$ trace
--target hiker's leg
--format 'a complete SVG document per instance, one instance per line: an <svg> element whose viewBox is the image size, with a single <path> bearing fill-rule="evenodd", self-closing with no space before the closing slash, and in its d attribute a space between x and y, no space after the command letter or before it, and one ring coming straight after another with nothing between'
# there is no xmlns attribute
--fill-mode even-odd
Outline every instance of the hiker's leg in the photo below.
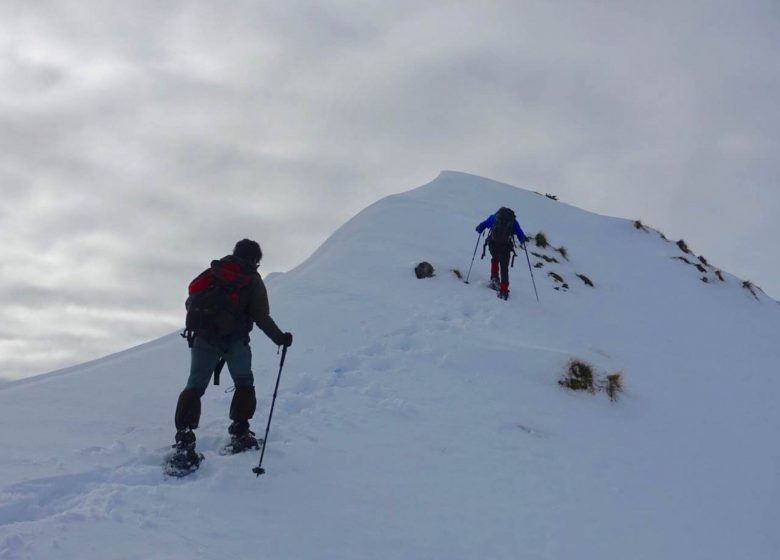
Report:
<svg viewBox="0 0 780 560"><path fill-rule="evenodd" d="M198 427L201 410L201 405L200 394L195 389L185 389L180 394L177 403L175 414L175 425L177 430L194 429Z"/></svg>
<svg viewBox="0 0 780 560"><path fill-rule="evenodd" d="M191 349L191 357L190 374L186 385L186 389L195 390L199 397L205 393L215 368L220 358L221 353L218 348L207 341L202 337L196 336Z"/></svg>
<svg viewBox="0 0 780 560"><path fill-rule="evenodd" d="M256 410L256 395L254 386L247 387L243 386L241 387L236 387L230 408L229 417L233 421L229 429L230 433L236 435L242 434L249 430L250 425L249 422L252 418Z"/></svg>
<svg viewBox="0 0 780 560"><path fill-rule="evenodd" d="M491 280L495 280L498 281L499 275L500 249L492 242L488 242L488 245L491 256L491 261L490 276Z"/></svg>
<svg viewBox="0 0 780 560"><path fill-rule="evenodd" d="M247 341L240 340L232 343L225 357L232 378L235 386L235 390L230 409L230 419L234 421L229 430L231 434L239 435L249 430L249 421L253 416L256 409L256 398L253 375L251 369L251 349Z"/></svg>
<svg viewBox="0 0 780 560"><path fill-rule="evenodd" d="M506 285L508 288L509 282L509 267L511 255L511 251L507 249L501 253L499 262L500 268L500 280L502 285Z"/></svg>
<svg viewBox="0 0 780 560"><path fill-rule="evenodd" d="M230 342L227 353L223 354L235 387L250 387L254 385L254 380L251 367L252 357L251 348L246 340L238 340Z"/></svg>

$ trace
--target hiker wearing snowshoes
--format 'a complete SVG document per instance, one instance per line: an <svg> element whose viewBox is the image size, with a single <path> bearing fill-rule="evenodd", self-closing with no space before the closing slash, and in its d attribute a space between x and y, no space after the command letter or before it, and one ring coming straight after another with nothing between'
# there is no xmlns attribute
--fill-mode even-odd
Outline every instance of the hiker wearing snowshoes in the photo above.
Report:
<svg viewBox="0 0 780 560"><path fill-rule="evenodd" d="M257 408L253 374L251 368L250 332L255 324L278 346L290 347L293 338L291 333L281 331L270 315L266 288L257 270L263 254L258 243L247 238L236 243L233 254L212 262L211 266L191 282L187 302L186 328L183 334L187 338L191 351L190 373L185 387L179 396L175 412L176 448L179 453L179 467L196 468L201 457L195 452L195 435L193 431L198 427L201 410L201 399L212 377L226 363L235 387L229 414L231 421L228 431L232 438L227 452L236 452L258 447L258 442L250 428L249 422Z"/></svg>
<svg viewBox="0 0 780 560"><path fill-rule="evenodd" d="M485 245L489 249L491 256L490 287L498 292L498 297L505 300L509 298L509 268L511 256L515 254L514 250L515 244L514 239L516 235L522 247L527 239L515 215L514 211L506 207L501 207L497 212L491 215L476 227L476 231L481 234L486 228L490 230L483 248L483 258L485 253Z"/></svg>

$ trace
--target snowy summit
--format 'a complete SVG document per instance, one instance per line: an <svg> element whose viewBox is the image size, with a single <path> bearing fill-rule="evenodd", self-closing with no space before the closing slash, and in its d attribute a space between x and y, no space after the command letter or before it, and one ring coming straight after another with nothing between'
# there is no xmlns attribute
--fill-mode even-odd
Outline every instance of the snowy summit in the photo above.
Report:
<svg viewBox="0 0 780 560"><path fill-rule="evenodd" d="M0 386L0 559L68 560L233 558L312 559L653 559L774 559L780 557L777 427L780 306L759 289L717 268L702 255L638 221L596 215L536 193L467 174L446 172L425 186L380 200L350 219L298 268L266 279L273 316L296 335L286 359L264 459L265 476L252 474L260 452L220 457L228 427L229 375L205 393L197 447L206 456L198 471L180 480L163 476L161 464L172 443L174 403L187 378L188 347L177 334L83 365ZM489 288L489 255L483 261L475 226L503 205L512 208L528 237L528 259L520 247L510 274L511 297L503 302ZM252 343L258 406L252 429L264 430L279 362L274 345L255 329ZM593 391L576 391L561 385L573 361L590 365L596 382ZM600 387L616 373L624 388L611 399ZM417 280L413 268L423 260L434 265L434 277ZM273 251L273 239L259 240L267 254ZM478 245L469 283L463 282ZM204 266L219 255L203 255Z"/></svg>

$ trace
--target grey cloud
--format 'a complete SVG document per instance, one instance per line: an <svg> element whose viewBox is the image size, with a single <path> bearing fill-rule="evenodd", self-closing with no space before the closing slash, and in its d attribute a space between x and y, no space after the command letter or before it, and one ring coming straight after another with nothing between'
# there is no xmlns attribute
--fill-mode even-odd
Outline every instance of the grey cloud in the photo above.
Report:
<svg viewBox="0 0 780 560"><path fill-rule="evenodd" d="M18 53L11 52L6 58L6 70L0 76L4 77L10 91L15 95L21 96L26 95L35 95L42 91L51 89L62 83L66 75L61 69L53 65L45 63L39 63L19 58Z"/></svg>
<svg viewBox="0 0 780 560"><path fill-rule="evenodd" d="M54 311L64 306L89 307L93 306L103 308L114 306L125 306L135 308L147 295L144 286L127 284L123 285L101 286L99 280L92 283L88 282L74 283L69 286L43 287L26 284L4 285L2 289L3 296L5 303L0 308L23 306L31 310L49 310Z"/></svg>
<svg viewBox="0 0 780 560"><path fill-rule="evenodd" d="M780 269L766 254L778 234L776 193L780 75L774 61L780 21L773 2L653 3L571 3L565 8L545 2L498 2L481 5L401 2L267 2L111 3L76 0L68 2L4 2L0 11L8 42L0 44L0 264L0 294L28 306L34 321L13 323L28 339L57 336L34 328L44 315L75 330L105 329L107 316L117 321L115 347L108 348L100 336L84 336L83 354L120 349L132 341L163 332L181 318L183 293L192 276L246 235L264 245L264 271L294 267L351 215L380 197L425 183L441 169L460 169L546 192L593 211L641 219L687 241L728 270L730 265L773 293L780 293ZM161 321L122 315L122 308L158 312ZM81 325L73 315L73 309L84 309ZM26 282L40 273L48 282ZM60 317L58 306L72 311Z"/></svg>

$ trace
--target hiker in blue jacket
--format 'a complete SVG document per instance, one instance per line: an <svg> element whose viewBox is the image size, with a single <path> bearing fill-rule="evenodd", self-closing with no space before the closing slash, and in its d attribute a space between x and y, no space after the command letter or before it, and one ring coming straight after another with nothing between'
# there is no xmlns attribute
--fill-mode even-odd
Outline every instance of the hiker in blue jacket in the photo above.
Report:
<svg viewBox="0 0 780 560"><path fill-rule="evenodd" d="M514 239L516 235L522 247L525 243L526 237L512 210L506 207L502 207L495 213L491 215L476 227L476 231L481 234L485 229L491 229L485 243L491 252L491 268L490 287L498 291L498 297L505 300L509 298L509 268L510 258L514 251Z"/></svg>

